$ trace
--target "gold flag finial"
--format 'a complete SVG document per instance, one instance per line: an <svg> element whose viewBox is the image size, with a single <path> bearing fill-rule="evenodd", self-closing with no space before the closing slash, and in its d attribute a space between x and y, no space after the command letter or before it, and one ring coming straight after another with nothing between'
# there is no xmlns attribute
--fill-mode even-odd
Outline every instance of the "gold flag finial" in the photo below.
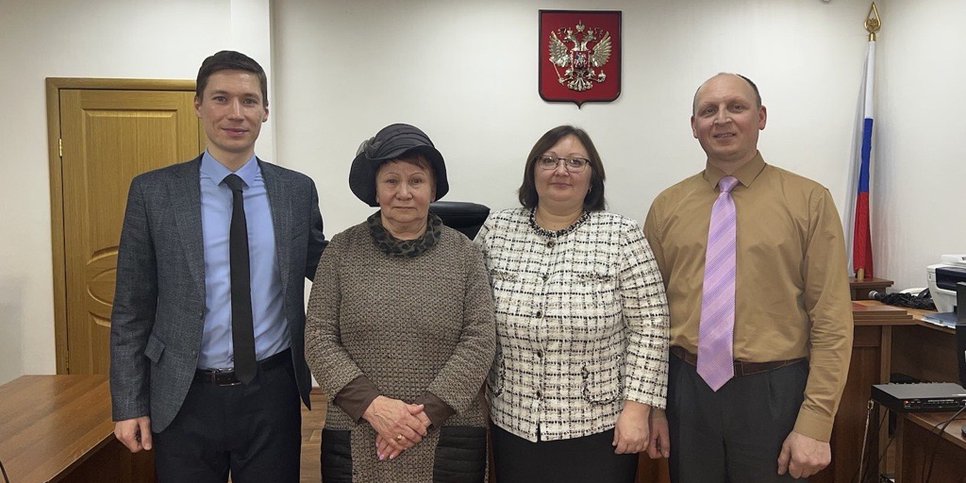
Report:
<svg viewBox="0 0 966 483"><path fill-rule="evenodd" d="M877 9L875 2L872 2L868 15L864 23L865 28L869 34L869 41L876 41L876 33L881 29L881 24Z"/></svg>

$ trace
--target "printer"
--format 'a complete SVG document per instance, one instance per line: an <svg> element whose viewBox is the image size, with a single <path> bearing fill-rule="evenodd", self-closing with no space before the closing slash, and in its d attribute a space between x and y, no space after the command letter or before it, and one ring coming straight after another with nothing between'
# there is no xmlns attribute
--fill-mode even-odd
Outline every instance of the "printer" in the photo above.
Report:
<svg viewBox="0 0 966 483"><path fill-rule="evenodd" d="M955 312L957 299L956 288L957 282L966 282L966 254L954 254L952 255L942 255L940 263L927 266L927 276L928 286L934 302L939 312Z"/></svg>

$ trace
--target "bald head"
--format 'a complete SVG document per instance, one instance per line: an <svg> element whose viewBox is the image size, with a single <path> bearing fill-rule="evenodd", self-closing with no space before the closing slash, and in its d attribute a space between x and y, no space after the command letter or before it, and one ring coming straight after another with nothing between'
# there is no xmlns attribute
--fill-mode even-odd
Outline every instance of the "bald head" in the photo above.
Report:
<svg viewBox="0 0 966 483"><path fill-rule="evenodd" d="M756 107L759 108L762 106L762 100L757 85L748 78L740 74L734 73L729 73L721 72L704 82L696 91L693 98L692 112L694 115L697 111L698 98L701 91L709 82L720 77L727 76L740 78L746 83L750 90L749 94L756 100Z"/></svg>
<svg viewBox="0 0 966 483"><path fill-rule="evenodd" d="M709 163L729 174L733 173L756 156L759 131L763 130L766 124L767 114L765 107L761 104L754 85L748 79L736 74L718 74L707 81L696 91L691 124L693 134L708 156Z"/></svg>

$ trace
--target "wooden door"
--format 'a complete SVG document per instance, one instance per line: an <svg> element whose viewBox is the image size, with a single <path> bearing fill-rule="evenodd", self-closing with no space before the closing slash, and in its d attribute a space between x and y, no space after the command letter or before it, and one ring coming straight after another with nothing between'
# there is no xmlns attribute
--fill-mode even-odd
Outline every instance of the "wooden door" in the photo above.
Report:
<svg viewBox="0 0 966 483"><path fill-rule="evenodd" d="M194 91L69 89L59 89L60 138L62 145L61 176L63 240L54 239L54 244L63 243L64 315L66 319L66 344L58 344L58 351L66 348L66 369L58 365L58 372L74 374L108 374L110 364L109 341L111 312L115 286L117 251L129 185L133 177L143 172L193 158L203 149L203 139L193 105Z"/></svg>

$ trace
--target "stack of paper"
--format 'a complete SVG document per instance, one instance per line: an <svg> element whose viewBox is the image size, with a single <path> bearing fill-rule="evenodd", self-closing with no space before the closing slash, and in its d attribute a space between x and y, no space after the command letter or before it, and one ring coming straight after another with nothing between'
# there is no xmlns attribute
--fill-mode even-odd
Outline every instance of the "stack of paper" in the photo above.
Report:
<svg viewBox="0 0 966 483"><path fill-rule="evenodd" d="M923 315L923 319L927 322L949 328L955 328L957 321L957 314L954 312L943 312L939 313L931 313Z"/></svg>

